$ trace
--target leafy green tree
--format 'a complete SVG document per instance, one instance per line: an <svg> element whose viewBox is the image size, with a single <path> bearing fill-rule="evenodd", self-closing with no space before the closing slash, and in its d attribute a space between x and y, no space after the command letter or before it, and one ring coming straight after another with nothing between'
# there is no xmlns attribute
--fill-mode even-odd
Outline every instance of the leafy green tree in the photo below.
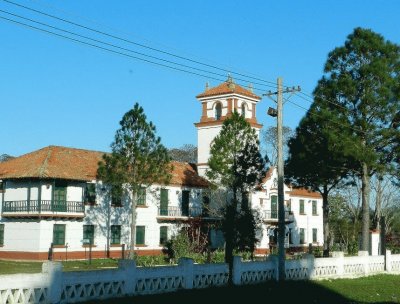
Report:
<svg viewBox="0 0 400 304"><path fill-rule="evenodd" d="M351 161L339 153L334 152L337 147L337 143L329 141L329 134L331 131L328 121L335 119L327 109L329 104L322 100L318 100L311 107L296 129L295 134L288 143L289 154L285 164L285 176L286 182L296 187L304 187L320 193L323 201L323 214L324 256L329 256L330 235L329 232L329 193L337 187L342 180L346 178L348 172L347 168L351 167Z"/></svg>
<svg viewBox="0 0 400 304"><path fill-rule="evenodd" d="M330 105L331 117L335 117L335 124L330 126L335 132L327 132L329 142L336 143L340 146L328 149L332 152L340 151L344 155L353 159L356 171L362 182L362 239L361 250L368 250L369 244L369 230L370 226L369 213L370 178L376 173L384 174L393 170L396 156L395 144L398 139L398 129L391 127L396 115L400 110L400 49L397 45L385 40L382 36L368 29L357 28L347 38L344 46L338 47L329 53L324 70L325 74L319 82L314 93L315 102L328 101Z"/></svg>
<svg viewBox="0 0 400 304"><path fill-rule="evenodd" d="M112 153L103 155L103 161L99 162L98 176L103 182L111 186L111 196L121 196L124 190L131 195L130 258L134 257L136 218L136 203L138 194L141 188L147 188L154 183L167 184L170 179L171 167L167 149L161 143L161 138L156 136L156 129L152 122L147 122L143 109L137 102L133 109L125 113L120 123L121 128L116 131L114 142L111 145Z"/></svg>
<svg viewBox="0 0 400 304"><path fill-rule="evenodd" d="M210 157L208 162L209 168L206 175L217 187L226 189L231 196L231 200L227 197L223 228L225 239L225 261L229 263L230 275L232 281L233 252L236 246L235 241L239 232L238 232L236 224L239 212L238 208L239 204L239 198L246 197L246 193L253 189L259 183L265 175L267 170L266 165L266 159L261 156L259 149L259 142L257 134L244 117L235 112L230 117L226 119L219 134L213 141L210 152ZM240 239L244 238L243 233Z"/></svg>

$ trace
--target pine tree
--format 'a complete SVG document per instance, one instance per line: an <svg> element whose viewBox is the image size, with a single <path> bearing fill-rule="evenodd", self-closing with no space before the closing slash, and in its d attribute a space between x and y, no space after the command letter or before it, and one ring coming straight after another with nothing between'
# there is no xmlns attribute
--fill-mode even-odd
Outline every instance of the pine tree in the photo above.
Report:
<svg viewBox="0 0 400 304"><path fill-rule="evenodd" d="M357 28L347 38L344 46L338 47L329 53L324 70L325 74L319 82L314 92L315 103L324 107L325 111L330 111L332 123L326 129L325 135L330 144L335 143L328 149L334 153L339 153L353 160L354 165L351 169L360 177L362 184L362 239L361 250L368 250L369 246L370 210L369 204L370 188L370 177L377 173L384 174L394 169L394 161L397 153L395 148L399 130L392 127L396 115L400 110L400 47L386 40L380 35L368 29Z"/></svg>
<svg viewBox="0 0 400 304"><path fill-rule="evenodd" d="M143 109L137 102L132 109L125 114L120 122L121 128L116 131L115 138L111 145L112 153L103 155L103 161L99 163L98 176L103 182L111 187L111 196L121 196L124 190L131 194L130 253L130 258L134 257L136 219L136 203L139 191L144 188L147 188L154 183L167 184L170 178L170 174L172 169L167 149L161 143L161 138L156 136L156 129L152 122L147 122Z"/></svg>
<svg viewBox="0 0 400 304"><path fill-rule="evenodd" d="M289 154L288 158L285 164L285 181L295 187L304 187L320 193L323 201L323 216L324 256L329 256L329 246L330 242L329 235L329 212L330 210L328 198L329 194L347 177L349 169L352 165L352 161L348 157L344 157L341 153L335 152L336 142L329 142L329 137L326 133L332 131L329 124L335 120L330 111L326 111L329 107L329 103L321 104L323 100L318 101L320 102L315 102L311 107L296 129L294 137L290 139L288 144Z"/></svg>
<svg viewBox="0 0 400 304"><path fill-rule="evenodd" d="M230 275L230 283L232 279L233 253L234 249L239 246L235 240L245 239L244 231L238 231L237 226L239 215L239 197L254 189L255 186L260 183L266 172L266 159L261 156L259 149L259 143L257 134L244 117L235 112L225 121L219 134L213 141L210 152L209 167L206 175L217 187L226 189L232 198L226 201L227 205L224 212L223 227L226 245L225 246L225 261L229 263ZM254 231L248 235L255 243L256 239L250 235L255 235ZM249 222L247 218L242 219ZM254 249L254 245L249 247Z"/></svg>

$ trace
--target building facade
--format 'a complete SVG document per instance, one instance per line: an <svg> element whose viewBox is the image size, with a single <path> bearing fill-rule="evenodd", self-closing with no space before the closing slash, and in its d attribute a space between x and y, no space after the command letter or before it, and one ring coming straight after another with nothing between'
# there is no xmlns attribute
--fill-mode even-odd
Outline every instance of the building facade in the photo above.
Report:
<svg viewBox="0 0 400 304"><path fill-rule="evenodd" d="M122 257L130 242L131 200L128 192L118 198L112 197L109 187L96 178L98 163L105 153L66 147L50 146L7 161L0 164L0 258L45 260L51 257L55 259L77 259L111 257ZM214 88L208 88L196 98L202 103L202 117L195 125L198 131L198 165L173 161L172 179L168 185L153 185L147 189L143 188L138 198L136 209L136 245L134 249L138 254L160 254L166 241L191 219L200 219L205 222L219 222L219 214L208 212L213 203L213 196L204 177L212 141L221 129L223 121L235 110L242 114L258 132L262 127L256 120L256 104L262 98L236 84L230 79ZM323 243L322 216L322 200L319 194L302 189L295 189L285 186L285 214L287 247L298 250L306 249L310 244L321 247ZM255 253L268 253L276 247L278 217L277 200L276 170L271 168L259 188L251 192L249 200L252 209L257 211L263 222L257 234L260 240ZM214 248L223 246L222 233L214 229L210 234L211 244Z"/></svg>

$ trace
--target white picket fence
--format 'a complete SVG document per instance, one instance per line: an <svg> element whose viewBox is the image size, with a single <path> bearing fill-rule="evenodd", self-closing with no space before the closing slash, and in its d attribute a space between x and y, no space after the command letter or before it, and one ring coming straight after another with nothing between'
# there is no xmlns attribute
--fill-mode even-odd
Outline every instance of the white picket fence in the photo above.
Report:
<svg viewBox="0 0 400 304"><path fill-rule="evenodd" d="M121 260L118 269L106 270L67 272L63 272L60 263L54 262L43 263L42 272L37 274L26 274L4 275L0 276L0 303L70 303L135 295L153 294L177 291L183 289L195 289L226 285L228 281L228 265L223 263L217 264L194 264L192 259L182 258L176 266L137 267L133 261ZM303 259L286 261L286 280L298 280L357 277L381 273L400 273L400 254L394 256L388 250L385 256L369 256L362 251L358 257L344 257L342 252L335 252L331 258L315 258L311 255L306 255ZM235 256L232 281L236 285L254 284L276 279L278 272L278 262L276 257L271 257L265 261L251 262L242 262L240 258Z"/></svg>

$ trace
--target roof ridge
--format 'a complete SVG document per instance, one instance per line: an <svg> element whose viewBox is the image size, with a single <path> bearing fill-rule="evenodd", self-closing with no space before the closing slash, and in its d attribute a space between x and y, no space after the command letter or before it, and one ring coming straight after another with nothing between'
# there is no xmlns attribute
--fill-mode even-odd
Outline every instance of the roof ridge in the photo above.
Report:
<svg viewBox="0 0 400 304"><path fill-rule="evenodd" d="M48 164L48 161L50 157L52 152L52 148L53 148L52 146L48 146L49 149L48 150L47 155L42 164L39 168L38 173L40 177L45 177L44 174L45 171Z"/></svg>
<svg viewBox="0 0 400 304"><path fill-rule="evenodd" d="M109 152L102 151L96 150L86 149L82 148L78 148L65 146L55 145L50 145L44 148L60 148L65 149L76 150L92 152L105 153L111 153Z"/></svg>

